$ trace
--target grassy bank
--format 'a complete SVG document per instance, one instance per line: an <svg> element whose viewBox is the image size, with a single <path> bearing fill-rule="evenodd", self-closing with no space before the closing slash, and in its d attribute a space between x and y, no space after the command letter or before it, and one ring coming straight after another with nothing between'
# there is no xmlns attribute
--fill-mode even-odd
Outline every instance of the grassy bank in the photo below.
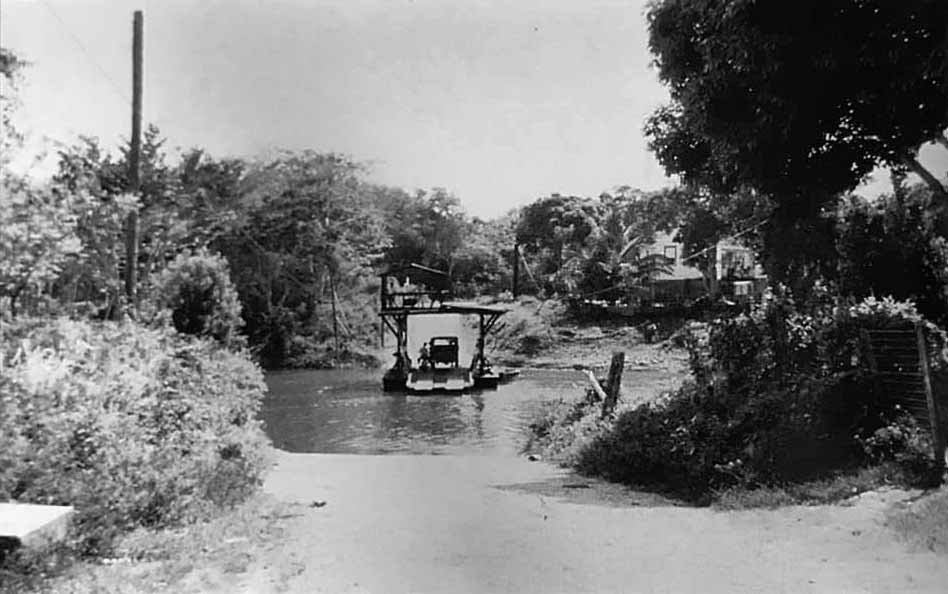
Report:
<svg viewBox="0 0 948 594"><path fill-rule="evenodd" d="M287 522L311 510L299 506L282 503L263 495L256 495L231 509L223 510L200 521L166 528L138 528L118 538L109 555L98 557L76 557L65 552L32 559L29 566L23 564L16 568L8 568L0 576L0 593L11 594L30 591L68 594L225 593L245 590L252 585L257 573L266 565L277 592L283 582L300 573L303 567L299 559L283 550L279 556L273 552L285 539Z"/></svg>
<svg viewBox="0 0 948 594"><path fill-rule="evenodd" d="M626 353L628 376L640 379L636 374L656 372L668 377L684 373L684 364L687 359L686 352L667 341L646 341L641 330L645 322L636 323L625 319L603 320L586 320L574 316L565 304L557 300L542 300L528 296L516 299L483 299L483 303L506 308L510 311L503 316L487 342L488 358L504 366L561 369L600 369L607 365L613 351L622 351ZM633 383L651 388L652 382L650 378Z"/></svg>
<svg viewBox="0 0 948 594"><path fill-rule="evenodd" d="M38 570L45 574L44 559L98 559L112 556L119 541L132 530L186 526L206 519L247 499L255 492L268 465L270 447L256 415L265 391L262 373L243 350L225 348L213 341L181 335L169 328L150 328L134 323L99 323L61 319L21 319L0 329L0 500L75 506L77 511L67 540L54 556L47 551L21 551L5 559L3 567L7 578Z"/></svg>
<svg viewBox="0 0 948 594"><path fill-rule="evenodd" d="M647 402L620 400L615 416L602 418L599 403L591 392L570 401L551 402L541 409L529 426L526 451L590 477L602 477L690 505L709 505L722 510L781 507L791 505L819 505L839 503L862 493L885 487L916 490L919 477L892 460L831 472L810 480L789 480L753 484L734 482L705 490L689 489L686 483L667 481L662 476L648 480L637 480L631 473L641 468L630 464L626 469L610 468L605 465L623 464L625 454L615 440L622 430L621 419L640 414L641 407L652 408L671 398L672 394L653 384ZM948 542L942 536L948 528L948 495L942 490L892 517L891 524L911 541L934 550L948 552ZM649 436L620 433L626 441L639 440L634 447L648 447ZM604 443L616 450L603 457ZM720 468L723 475L732 469Z"/></svg>
<svg viewBox="0 0 948 594"><path fill-rule="evenodd" d="M921 550L927 550L940 554L948 556L948 486L941 489L928 493L890 512L886 523L912 547Z"/></svg>
<svg viewBox="0 0 948 594"><path fill-rule="evenodd" d="M770 298L749 314L692 327L680 341L688 347L689 372L682 373L680 387L655 393L649 400L624 399L615 414L604 419L593 394L577 395L576 401L551 404L531 425L531 448L550 459L574 468L581 473L667 494L695 503L734 508L834 502L883 485L924 486L939 481L925 428L878 392L862 366L865 358L859 338L860 327L898 327L918 321L911 305L870 299L858 304L818 304L809 312L797 311L795 304L778 296ZM927 327L933 369L943 365L945 336L936 326Z"/></svg>
<svg viewBox="0 0 948 594"><path fill-rule="evenodd" d="M311 343L304 340L294 340L291 355L279 366L271 369L336 369L359 368L376 368L382 365L379 349L372 349L366 346L354 348L346 347L337 350L331 342L325 343Z"/></svg>

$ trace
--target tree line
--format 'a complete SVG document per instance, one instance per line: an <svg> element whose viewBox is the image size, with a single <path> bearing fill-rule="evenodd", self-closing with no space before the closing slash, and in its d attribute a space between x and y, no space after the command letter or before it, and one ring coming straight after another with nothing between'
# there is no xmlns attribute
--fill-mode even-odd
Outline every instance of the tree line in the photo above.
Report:
<svg viewBox="0 0 948 594"><path fill-rule="evenodd" d="M948 198L943 183L914 158L917 146L934 139L948 146L948 62L946 56L948 5L934 0L917 0L895 8L855 0L829 6L815 0L782 8L774 3L690 0L654 3L648 11L650 47L672 100L649 117L644 130L658 159L681 184L652 193L621 186L595 197L548 195L490 222L466 215L457 197L443 188L412 192L368 182L366 167L346 155L285 151L257 159L215 158L200 149L188 150L170 162L159 130L148 128L142 151L142 191L128 196L127 150L113 156L88 137L59 152L57 174L43 185L3 168L0 245L7 256L0 265L0 302L5 316L81 307L102 318L114 317L123 305L119 273L127 264L121 247L122 219L133 208L141 215L141 252L137 263L145 297L152 277L183 251L211 250L224 256L241 302L246 337L265 363L277 366L330 343L329 336L342 334L345 346L365 345L374 335L378 270L411 261L447 271L461 297L511 289L514 264L522 265L521 291L627 300L670 264L645 248L657 230L676 232L687 258L707 276L713 275L715 241L739 233L757 252L771 280L786 284L802 298L816 285L831 284L841 295L891 294L916 301L930 319L945 322ZM874 203L851 194L873 166L881 163L893 168L893 192ZM12 83L3 100L4 156L19 142L10 118ZM13 82L24 64L5 49L0 60L6 82ZM911 283L893 283L892 267L914 271ZM907 172L919 174L922 186L905 185Z"/></svg>

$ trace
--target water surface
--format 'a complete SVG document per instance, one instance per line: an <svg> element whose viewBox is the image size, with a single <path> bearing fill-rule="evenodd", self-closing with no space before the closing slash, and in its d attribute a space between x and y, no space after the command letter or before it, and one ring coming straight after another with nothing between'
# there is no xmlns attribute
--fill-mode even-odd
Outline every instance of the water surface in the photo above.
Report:
<svg viewBox="0 0 948 594"><path fill-rule="evenodd" d="M378 454L384 453L451 454L490 454L517 455L525 442L524 430L543 401L577 398L584 389L584 376L576 371L526 370L515 380L496 389L456 395L410 395L382 392L381 387L381 370L304 370L275 372L267 376L269 391L261 414L268 434L276 447L293 452Z"/></svg>

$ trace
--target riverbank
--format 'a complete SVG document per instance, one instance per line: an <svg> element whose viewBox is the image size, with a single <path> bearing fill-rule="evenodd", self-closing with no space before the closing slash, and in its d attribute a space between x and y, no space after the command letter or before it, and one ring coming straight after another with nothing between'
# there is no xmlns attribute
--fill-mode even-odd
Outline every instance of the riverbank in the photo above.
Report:
<svg viewBox="0 0 948 594"><path fill-rule="evenodd" d="M500 367L547 369L590 369L599 377L605 377L613 352L625 352L625 363L620 400L624 407L649 401L677 387L688 377L688 353L668 339L647 342L640 328L623 319L599 321L580 321L570 318L564 305L553 300L543 301L527 297L517 301L496 303L509 310L495 336L488 340L488 358Z"/></svg>
<svg viewBox="0 0 948 594"><path fill-rule="evenodd" d="M311 346L305 350L290 357L284 365L267 370L274 371L304 369L324 370L331 369L372 369L381 367L383 354L382 349L372 349L365 347L354 349L345 348L338 350L329 345Z"/></svg>
<svg viewBox="0 0 948 594"><path fill-rule="evenodd" d="M499 306L508 310L488 336L486 342L486 354L491 361L500 367L551 369L596 369L608 366L612 351L625 351L627 368L667 369L671 373L683 371L687 354L666 341L646 342L639 328L622 319L595 321L578 321L568 316L565 305L556 300L541 300L528 296L515 300L484 297L477 300L479 304ZM285 365L272 370L312 369L380 368L390 363L393 347L389 344L384 347L363 345L337 351L328 343L316 345L296 345L294 352ZM476 319L470 318L461 323L446 322L446 332L459 334L466 355L471 355L476 337ZM409 337L412 346L430 338L424 331L438 326L429 322L415 319ZM386 343L391 343L391 335L386 335Z"/></svg>
<svg viewBox="0 0 948 594"><path fill-rule="evenodd" d="M919 492L884 490L862 495L837 506L789 507L773 510L724 511L678 506L659 497L584 478L546 464L514 458L437 456L362 456L279 453L278 464L265 481L265 499L241 508L230 521L207 524L188 546L172 534L166 538L179 558L126 560L78 567L50 585L53 592L343 593L462 592L943 592L948 573L944 556L906 546L885 523L904 506L916 506Z"/></svg>

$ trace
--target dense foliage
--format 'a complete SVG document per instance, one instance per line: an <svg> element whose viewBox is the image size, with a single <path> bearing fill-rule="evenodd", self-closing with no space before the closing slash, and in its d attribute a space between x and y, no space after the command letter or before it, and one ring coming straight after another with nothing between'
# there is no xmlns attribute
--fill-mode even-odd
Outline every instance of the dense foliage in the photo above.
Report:
<svg viewBox="0 0 948 594"><path fill-rule="evenodd" d="M653 151L668 173L678 176L686 185L720 197L710 212L713 220L728 221L729 201L737 206L748 192L758 193L758 200L768 203L765 222L753 238L770 279L789 285L800 296L832 270L832 213L837 197L857 187L877 164L888 166L899 176L908 171L918 174L936 195L936 208L948 212L948 194L940 171L929 171L914 157L922 144L935 140L948 147L944 131L948 125L948 5L940 0L913 0L897 4L851 0L827 3L817 0L789 3L776 1L664 0L652 4L648 12L650 45L660 77L670 91L671 102L655 111L644 127ZM940 234L948 235L948 218L940 219Z"/></svg>
<svg viewBox="0 0 948 594"><path fill-rule="evenodd" d="M235 503L256 487L265 468L266 441L256 414L265 390L261 370L240 353L223 350L211 341L187 338L170 330L151 330L136 324L89 323L57 319L24 318L0 328L0 500L71 505L78 510L72 539L80 551L106 551L115 536L136 525L162 525L201 516L213 505Z"/></svg>
<svg viewBox="0 0 948 594"><path fill-rule="evenodd" d="M913 301L923 316L948 329L948 240L939 233L938 210L933 192L922 186L913 186L882 197L872 202L856 197L849 197L840 201L835 217L835 276L842 294L858 297L889 295L897 299Z"/></svg>
<svg viewBox="0 0 948 594"><path fill-rule="evenodd" d="M258 359L267 366L320 366L371 360L359 354L372 350L377 331L375 312L380 269L412 262L443 270L451 276L455 293L462 298L511 289L515 237L522 247L520 290L626 299L669 265L663 257L647 253L654 232L673 229L681 217L681 206L663 193L645 194L626 187L594 199L554 196L490 222L466 216L456 197L442 189L412 194L366 182L363 167L342 155L283 152L260 160L216 160L200 150L186 150L176 162L167 157L159 130L149 127L143 144L142 194L135 197L125 194L127 153L114 158L88 137L60 151L59 170L51 183L40 185L6 174L1 242L12 257L0 267L0 305L9 313L86 313L114 320L125 307L121 272L125 266L123 220L132 209L140 212L140 252L138 262L142 304L171 308L176 328L194 333L203 293L222 290L225 273L179 260L192 253L222 256L240 303L221 292L229 318L239 308L243 324L231 319L211 334L230 333L239 326ZM205 279L192 286L180 285L188 277Z"/></svg>
<svg viewBox="0 0 948 594"><path fill-rule="evenodd" d="M173 327L180 333L211 338L225 345L229 345L237 341L239 331L242 325L241 308L237 293L229 276L225 259L202 251L194 254L182 253L150 281L149 298L157 313L169 312Z"/></svg>
<svg viewBox="0 0 948 594"><path fill-rule="evenodd" d="M675 230L680 220L679 204L666 200L664 192L648 194L623 186L612 194L606 193L595 199L555 194L535 201L522 209L515 230L515 236L523 254L531 284L522 284L542 293L612 300L628 300L657 276L670 270L671 262L661 254L651 253L649 249L657 232Z"/></svg>
<svg viewBox="0 0 948 594"><path fill-rule="evenodd" d="M666 0L653 4L648 13L651 47L662 80L671 91L671 103L654 113L646 129L657 156L669 172L718 191L729 192L746 185L776 198L790 217L811 216L824 201L853 188L879 163L901 165L921 144L938 136L948 125L948 30L948 4L939 0L912 0L896 4L853 0L829 3L817 0L788 3L776 1Z"/></svg>
<svg viewBox="0 0 948 594"><path fill-rule="evenodd" d="M691 496L702 496L713 490L733 485L758 486L816 477L870 461L895 457L921 481L932 480L933 460L917 430L913 433L892 401L874 390L860 329L923 323L929 343L932 368L941 374L948 366L948 335L935 325L924 321L910 303L870 299L856 303L839 302L829 295L800 306L785 294L772 294L749 314L716 320L706 331L691 335L690 346L693 379L663 400L623 411L606 430L597 432L575 454L575 463L582 470L627 483L670 489Z"/></svg>

